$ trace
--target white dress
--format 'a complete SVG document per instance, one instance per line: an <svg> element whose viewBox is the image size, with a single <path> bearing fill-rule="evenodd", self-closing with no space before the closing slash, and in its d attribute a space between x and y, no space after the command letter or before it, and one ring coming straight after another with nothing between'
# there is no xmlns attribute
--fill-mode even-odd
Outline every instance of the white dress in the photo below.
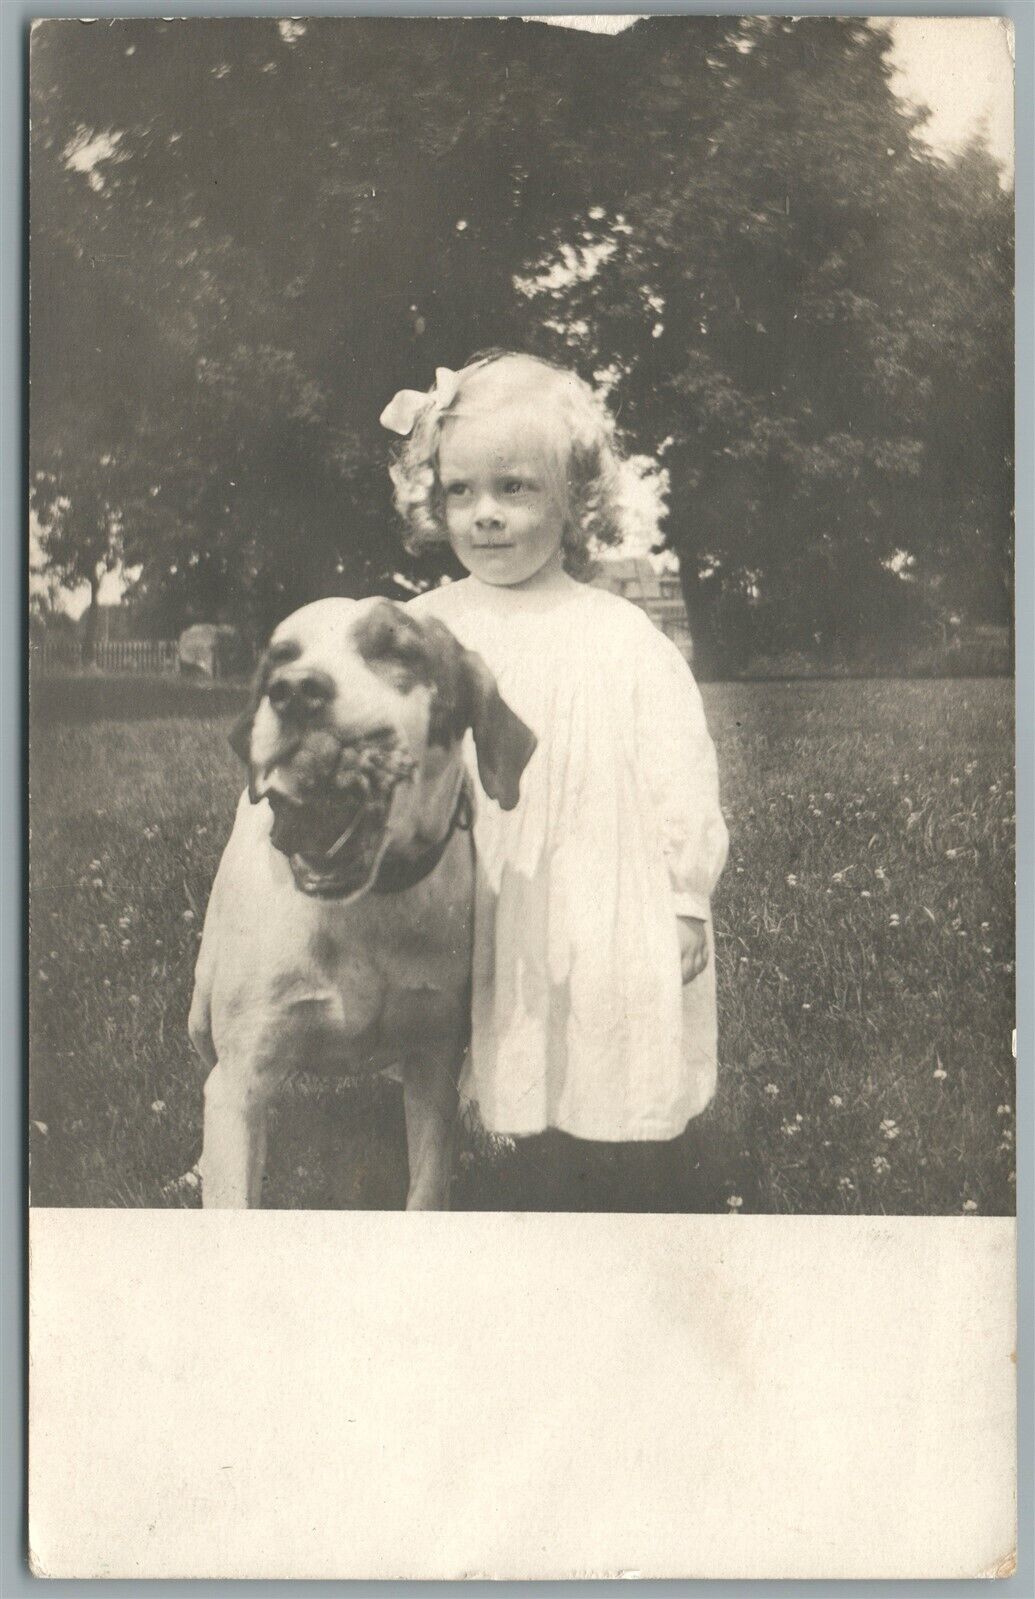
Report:
<svg viewBox="0 0 1035 1599"><path fill-rule="evenodd" d="M538 747L522 778L519 806L506 814L480 793L474 830L477 858L471 1045L462 1087L491 1131L519 1136L556 1128L587 1140L624 1141L673 1138L710 1102L716 1083L716 1003L709 898L726 859L727 832L719 807L716 759L696 685L681 654L632 603L558 573L530 589L487 586L471 576L411 601L416 610L439 618L494 671L502 696L538 736ZM700 916L708 923L709 959L707 969L685 988L681 982L676 915Z"/></svg>

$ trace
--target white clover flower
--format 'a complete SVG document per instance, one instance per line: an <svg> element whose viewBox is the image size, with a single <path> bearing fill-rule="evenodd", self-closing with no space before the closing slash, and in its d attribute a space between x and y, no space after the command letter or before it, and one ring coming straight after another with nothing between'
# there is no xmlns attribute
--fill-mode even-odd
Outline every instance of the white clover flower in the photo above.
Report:
<svg viewBox="0 0 1035 1599"><path fill-rule="evenodd" d="M896 1139L900 1134L900 1130L895 1120L890 1118L885 1118L880 1125L880 1129L885 1139L890 1141Z"/></svg>
<svg viewBox="0 0 1035 1599"><path fill-rule="evenodd" d="M736 1195L730 1195L727 1199L726 1203L730 1210L734 1213L743 1206L743 1200L741 1196Z"/></svg>
<svg viewBox="0 0 1035 1599"><path fill-rule="evenodd" d="M764 1092L768 1097L773 1098L777 1097L779 1093L779 1087L774 1083L770 1082L764 1086Z"/></svg>
<svg viewBox="0 0 1035 1599"><path fill-rule="evenodd" d="M886 1158L881 1155L876 1155L871 1162L874 1173L883 1174L890 1170L890 1164Z"/></svg>
<svg viewBox="0 0 1035 1599"><path fill-rule="evenodd" d="M855 1185L853 1181L845 1175L838 1179L838 1187L846 1192L855 1191Z"/></svg>
<svg viewBox="0 0 1035 1599"><path fill-rule="evenodd" d="M968 1199L963 1204L962 1208L964 1212L969 1213L976 1212L978 1208L977 1204L973 1199Z"/></svg>
<svg viewBox="0 0 1035 1599"><path fill-rule="evenodd" d="M786 882L788 886L795 887L797 886L798 880L796 874L788 874L786 878Z"/></svg>
<svg viewBox="0 0 1035 1599"><path fill-rule="evenodd" d="M830 1106L836 1109L842 1108L844 1102L842 1097L838 1094L832 1094L829 1098L828 1102Z"/></svg>
<svg viewBox="0 0 1035 1599"><path fill-rule="evenodd" d="M946 1080L948 1073L940 1066L935 1069L932 1075L935 1080L941 1081Z"/></svg>
<svg viewBox="0 0 1035 1599"><path fill-rule="evenodd" d="M996 1115L1000 1117L1005 1116L1009 1116L1013 1113L1011 1107L1007 1104L1001 1104L996 1107Z"/></svg>
<svg viewBox="0 0 1035 1599"><path fill-rule="evenodd" d="M154 1114L159 1115L163 1114L166 1109L166 1103L160 1099L156 1099L152 1103L150 1108Z"/></svg>

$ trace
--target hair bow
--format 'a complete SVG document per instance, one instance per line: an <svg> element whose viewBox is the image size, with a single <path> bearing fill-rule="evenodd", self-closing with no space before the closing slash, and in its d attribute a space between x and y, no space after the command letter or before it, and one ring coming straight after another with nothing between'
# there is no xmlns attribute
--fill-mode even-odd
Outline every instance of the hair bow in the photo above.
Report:
<svg viewBox="0 0 1035 1599"><path fill-rule="evenodd" d="M379 421L385 427L402 436L410 434L419 416L429 405L440 414L448 408L456 397L459 385L459 375L451 370L441 367L436 369L435 384L426 392L405 389L398 391L380 415Z"/></svg>

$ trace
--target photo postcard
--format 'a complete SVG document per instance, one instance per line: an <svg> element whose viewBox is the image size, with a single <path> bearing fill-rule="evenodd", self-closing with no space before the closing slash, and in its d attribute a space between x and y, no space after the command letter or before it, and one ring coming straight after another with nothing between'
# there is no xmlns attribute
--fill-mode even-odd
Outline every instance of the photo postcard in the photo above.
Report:
<svg viewBox="0 0 1035 1599"><path fill-rule="evenodd" d="M1015 1551L1014 29L1004 18L742 16L37 19L29 37L30 1566L37 1575L72 1578L945 1578L1009 1575Z"/></svg>

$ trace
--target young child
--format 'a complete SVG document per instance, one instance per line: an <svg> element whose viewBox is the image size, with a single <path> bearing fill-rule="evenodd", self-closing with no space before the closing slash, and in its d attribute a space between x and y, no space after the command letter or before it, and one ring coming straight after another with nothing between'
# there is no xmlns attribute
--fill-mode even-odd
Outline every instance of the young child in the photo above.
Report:
<svg viewBox="0 0 1035 1599"><path fill-rule="evenodd" d="M716 1084L716 1010L709 899L726 859L727 832L719 807L716 760L696 685L682 656L637 606L576 579L590 568L590 544L618 543L623 535L623 473L608 412L587 384L569 372L526 354L494 353L474 359L457 374L440 368L431 393L400 392L380 420L406 438L390 471L411 546L446 538L470 576L412 601L420 612L438 617L493 669L503 696L539 738L515 811L479 806L474 829L478 861L470 1055L463 1087L490 1131L519 1137L556 1129L575 1138L612 1144L675 1139L710 1101Z"/></svg>

